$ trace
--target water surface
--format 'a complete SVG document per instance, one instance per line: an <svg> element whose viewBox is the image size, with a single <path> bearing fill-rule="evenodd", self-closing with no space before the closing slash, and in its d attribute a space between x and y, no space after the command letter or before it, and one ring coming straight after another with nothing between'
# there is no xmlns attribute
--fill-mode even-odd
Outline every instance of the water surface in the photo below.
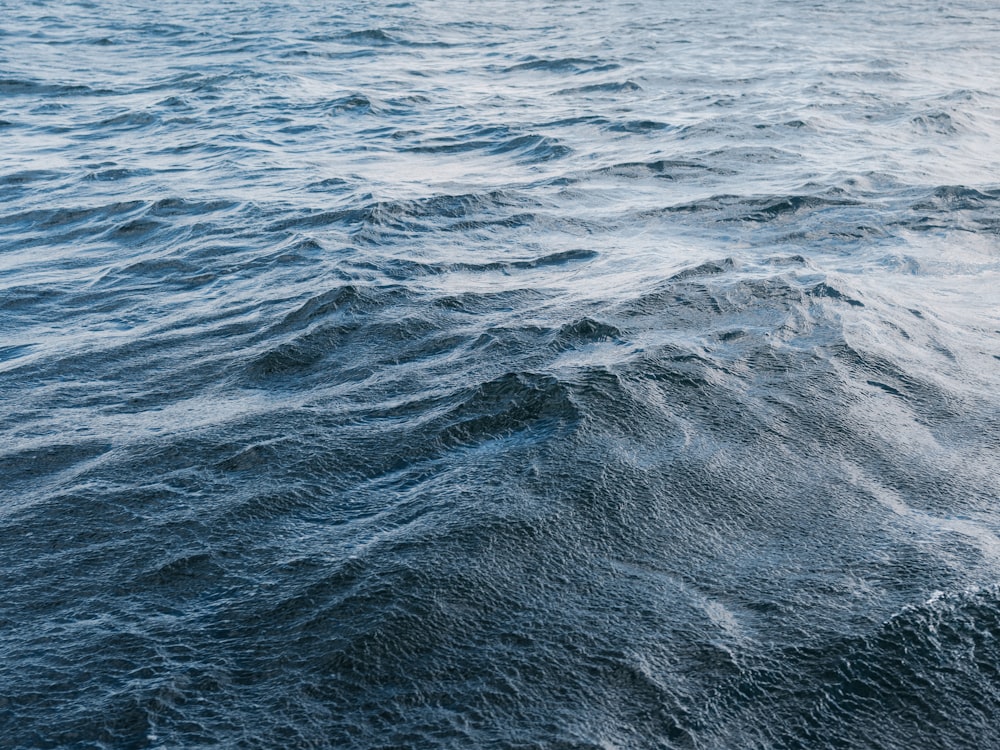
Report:
<svg viewBox="0 0 1000 750"><path fill-rule="evenodd" d="M995 748L1000 690L1000 10L989 2L515 2L57 3L0 1L0 580L0 746L15 748Z"/></svg>

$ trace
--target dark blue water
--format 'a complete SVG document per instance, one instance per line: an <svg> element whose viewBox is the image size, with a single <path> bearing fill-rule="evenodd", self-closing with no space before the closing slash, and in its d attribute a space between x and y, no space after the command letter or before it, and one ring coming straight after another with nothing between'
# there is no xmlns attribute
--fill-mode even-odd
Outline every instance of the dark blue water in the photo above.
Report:
<svg viewBox="0 0 1000 750"><path fill-rule="evenodd" d="M988 1L568 2L24 2L0 2L0 748L1000 748L1000 8Z"/></svg>

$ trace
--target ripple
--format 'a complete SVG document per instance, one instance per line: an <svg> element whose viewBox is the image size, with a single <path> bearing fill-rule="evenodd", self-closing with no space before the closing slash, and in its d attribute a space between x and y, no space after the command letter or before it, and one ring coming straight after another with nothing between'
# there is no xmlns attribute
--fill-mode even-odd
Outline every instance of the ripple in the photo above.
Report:
<svg viewBox="0 0 1000 750"><path fill-rule="evenodd" d="M849 12L781 0L767 10L685 4L380 3L340 9L319 4L184 4L165 14L141 0L128 13L97 14L84 5L9 7L2 29L0 186L0 481L2 552L0 731L10 747L568 747L897 748L917 738L944 750L995 745L1000 467L998 353L997 85L982 72L997 50L998 12L976 3L889 2Z"/></svg>

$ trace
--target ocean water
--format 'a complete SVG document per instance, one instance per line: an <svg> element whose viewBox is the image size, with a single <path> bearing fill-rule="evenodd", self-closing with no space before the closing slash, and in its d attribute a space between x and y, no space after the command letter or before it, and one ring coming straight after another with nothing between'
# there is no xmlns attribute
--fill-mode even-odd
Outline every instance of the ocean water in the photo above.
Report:
<svg viewBox="0 0 1000 750"><path fill-rule="evenodd" d="M0 748L1000 748L1000 6L984 0L661 1L163 2L0 2Z"/></svg>

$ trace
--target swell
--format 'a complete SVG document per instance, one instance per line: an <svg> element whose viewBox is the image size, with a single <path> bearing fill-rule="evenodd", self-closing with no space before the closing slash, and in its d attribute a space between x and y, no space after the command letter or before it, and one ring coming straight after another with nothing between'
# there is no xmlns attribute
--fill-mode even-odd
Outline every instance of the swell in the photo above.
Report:
<svg viewBox="0 0 1000 750"><path fill-rule="evenodd" d="M758 733L749 728L756 723L748 717L738 717L722 735L723 741L745 743L753 739L789 746L801 743L821 743L831 746L870 742L887 748L907 742L916 730L931 742L975 744L988 740L990 720L1000 698L994 690L968 691L967 684L991 684L997 664L993 645L988 636L999 610L995 591L974 589L935 595L921 605L909 606L864 637L840 639L821 646L797 650L779 661L790 664L797 681L795 689L788 688L785 675L769 659L762 659L758 668L733 683L733 692L764 701L773 727ZM960 726L949 725L956 714L965 717Z"/></svg>
<svg viewBox="0 0 1000 750"><path fill-rule="evenodd" d="M131 444L79 443L31 460L36 503L6 522L22 565L4 575L11 602L24 602L11 652L21 684L8 703L31 728L60 703L78 707L50 724L49 738L66 743L75 731L126 745L158 731L189 738L233 736L216 722L267 708L258 735L268 741L311 734L319 710L326 738L350 744L361 738L433 743L439 734L476 743L514 741L499 725L528 723L545 742L584 743L636 733L677 744L712 736L785 745L819 739L815 729L792 718L816 700L816 725L847 739L872 730L889 743L903 725L880 723L866 701L870 691L901 691L900 714L928 726L918 678L926 658L897 643L908 614L879 631L869 621L889 615L929 581L952 588L993 553L971 525L958 532L963 546L935 549L913 543L965 500L974 513L985 490L942 453L927 451L919 475L892 437L930 424L942 443L976 406L846 338L850 317L874 314L887 326L896 313L879 299L794 257L778 256L756 267L725 257L683 269L642 292L565 310L543 324L524 314L546 298L532 290L428 297L406 287L345 284L273 310L270 324L248 328L221 372L238 389L265 391L270 402L158 438L152 433ZM78 661L86 651L117 656L90 660L92 679L22 672L38 655ZM962 692L984 666L971 667L953 683L936 682L956 707L987 717L991 698ZM102 611L123 612L82 640L64 638L63 630ZM852 609L853 634L828 644L845 626L843 615L816 599L817 590ZM880 477L845 482L830 455ZM961 652L976 632L958 621L955 644L927 655ZM56 572L68 562L99 574L89 584ZM143 363L148 355L133 347L113 353L113 361ZM931 335L928 321L911 315L909 336ZM986 724L970 718L961 736L981 737ZM877 369L894 390L863 387ZM182 367L187 390L213 392ZM206 487L226 500L206 505L194 502ZM134 476L146 465L157 466L156 477L137 485ZM125 608L135 587L158 595ZM130 635L123 619L138 616L147 624ZM577 724L583 714L600 718L601 730ZM43 607L31 580L49 581ZM794 677L803 690L791 697L780 688ZM454 712L483 720L456 728ZM349 717L327 711L344 703L357 707ZM775 640L793 644L777 657L768 650ZM41 741L30 727L17 735L23 741ZM835 546L847 534L858 543L847 550ZM904 651L911 660L902 672L894 664ZM931 643L917 620L916 643ZM863 570L865 593L850 588ZM997 614L987 599L981 618ZM830 671L842 675L830 693ZM24 453L3 457L20 466Z"/></svg>

